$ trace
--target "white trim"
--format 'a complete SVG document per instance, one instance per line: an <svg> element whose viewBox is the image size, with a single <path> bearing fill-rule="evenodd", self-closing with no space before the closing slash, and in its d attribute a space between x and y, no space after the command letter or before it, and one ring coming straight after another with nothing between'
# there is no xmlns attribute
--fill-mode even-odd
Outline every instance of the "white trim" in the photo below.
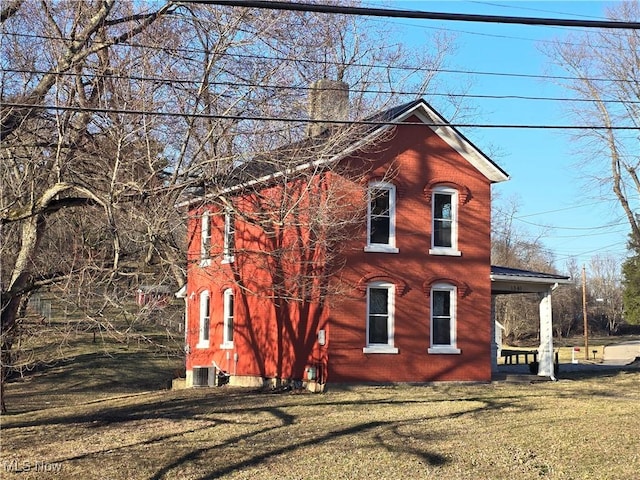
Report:
<svg viewBox="0 0 640 480"><path fill-rule="evenodd" d="M450 187L437 186L433 189L431 201L432 205L431 212L431 247L429 254L456 256L461 256L461 252L458 250L458 246L459 202L459 195L457 190ZM435 233L435 226L436 218L435 214L436 204L436 195L449 196L451 205L450 220L451 225L450 234L451 246L445 246L435 245L436 236Z"/></svg>
<svg viewBox="0 0 640 480"><path fill-rule="evenodd" d="M457 347L457 288L453 285L445 283L438 283L431 286L430 299L430 346L427 353L442 354L458 354L462 352ZM448 292L449 296L449 310L448 314L449 322L449 344L434 344L434 292Z"/></svg>
<svg viewBox="0 0 640 480"><path fill-rule="evenodd" d="M365 331L366 335L365 342L364 353L398 353L398 349L394 347L394 326L395 296L395 285L388 282L373 282L367 285L366 302L366 326ZM387 290L387 343L369 343L370 311L370 293L371 289L383 289Z"/></svg>
<svg viewBox="0 0 640 480"><path fill-rule="evenodd" d="M235 316L234 313L235 300L233 290L230 288L226 288L223 293L223 342L220 348L233 349L234 321ZM229 320L231 320L231 339L229 339L227 334L229 325L228 324Z"/></svg>
<svg viewBox="0 0 640 480"><path fill-rule="evenodd" d="M364 246L364 251L370 253L399 253L399 249L395 247L390 246L381 244L373 244Z"/></svg>
<svg viewBox="0 0 640 480"><path fill-rule="evenodd" d="M425 101L421 100L416 106L403 114L389 120L387 125L382 125L360 140L354 143L336 155L327 159L321 159L258 178L247 182L223 189L213 194L205 195L178 203L176 207L181 208L222 195L300 171L339 161L352 153L362 148L379 135L395 127L394 123L402 122L412 115L416 115L423 123L438 125L429 126L433 131L488 179L495 183L508 180L509 176L496 165L485 155L447 123L445 119L429 106Z"/></svg>
<svg viewBox="0 0 640 480"><path fill-rule="evenodd" d="M367 234L366 245L364 249L365 252L394 253L400 252L396 247L396 188L392 183L375 181L369 183L367 190ZM372 198L371 193L374 190L386 190L388 193L388 212L389 222L388 243L370 243L371 231L371 222L372 218L371 205Z"/></svg>
<svg viewBox="0 0 640 480"><path fill-rule="evenodd" d="M565 278L549 278L539 277L525 276L509 275L491 274L490 277L491 281L516 282L550 285L552 286L555 284L569 284L573 283L573 280Z"/></svg>
<svg viewBox="0 0 640 480"><path fill-rule="evenodd" d="M441 247L436 247L438 248L433 248L429 249L429 253L430 255L441 256L462 256L462 252L456 249L452 249Z"/></svg>
<svg viewBox="0 0 640 480"><path fill-rule="evenodd" d="M210 344L210 316L211 314L210 309L211 305L210 298L210 294L208 290L205 290L199 293L199 307L198 330L198 342L195 348L209 348ZM206 332L206 338L204 337Z"/></svg>
<svg viewBox="0 0 640 480"><path fill-rule="evenodd" d="M200 225L201 235L200 248L200 252L201 266L210 266L211 246L211 216L209 210L205 210L201 216Z"/></svg>
<svg viewBox="0 0 640 480"><path fill-rule="evenodd" d="M363 348L363 353L368 354L399 354L399 349L395 347L388 346L382 345L371 345L373 346Z"/></svg>
<svg viewBox="0 0 640 480"><path fill-rule="evenodd" d="M428 353L431 354L460 354L461 350L458 348L453 347L449 346L436 346L428 348Z"/></svg>
<svg viewBox="0 0 640 480"><path fill-rule="evenodd" d="M232 212L226 209L224 217L223 238L223 258L222 263L226 264L235 262L234 251L235 253L235 218Z"/></svg>
<svg viewBox="0 0 640 480"><path fill-rule="evenodd" d="M423 101L410 110L394 119L395 122L401 122L413 115L417 116L424 124L436 124L429 127L446 143L470 163L474 167L488 179L494 183L501 182L508 180L509 176L498 167L482 152L465 138L438 113Z"/></svg>

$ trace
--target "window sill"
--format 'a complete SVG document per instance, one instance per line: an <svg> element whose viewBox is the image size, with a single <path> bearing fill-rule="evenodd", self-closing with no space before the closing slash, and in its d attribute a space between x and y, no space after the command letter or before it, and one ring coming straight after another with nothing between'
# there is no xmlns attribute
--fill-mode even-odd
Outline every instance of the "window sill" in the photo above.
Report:
<svg viewBox="0 0 640 480"><path fill-rule="evenodd" d="M200 262L200 267L209 267L211 264L211 259L201 259Z"/></svg>
<svg viewBox="0 0 640 480"><path fill-rule="evenodd" d="M436 247L429 250L429 254L431 255L452 256L462 256L462 252L458 250L450 248L440 248Z"/></svg>
<svg viewBox="0 0 640 480"><path fill-rule="evenodd" d="M451 346L436 346L428 349L428 353L431 354L461 354L461 350L455 347Z"/></svg>
<svg viewBox="0 0 640 480"><path fill-rule="evenodd" d="M389 245L377 245L373 244L375 245L368 245L364 247L364 251L366 252L389 253L399 253L399 249L395 247L393 247Z"/></svg>
<svg viewBox="0 0 640 480"><path fill-rule="evenodd" d="M229 257L225 257L221 262L221 264L230 264L235 262L235 257L233 256Z"/></svg>
<svg viewBox="0 0 640 480"><path fill-rule="evenodd" d="M209 341L202 341L197 344L196 343L196 348L199 349L205 349L210 347L210 345Z"/></svg>
<svg viewBox="0 0 640 480"><path fill-rule="evenodd" d="M234 346L233 342L227 342L220 344L219 348L223 350L231 350L235 347Z"/></svg>
<svg viewBox="0 0 640 480"><path fill-rule="evenodd" d="M363 348L363 353L368 354L398 354L399 352L398 348L384 345L380 345L378 346L371 346Z"/></svg>

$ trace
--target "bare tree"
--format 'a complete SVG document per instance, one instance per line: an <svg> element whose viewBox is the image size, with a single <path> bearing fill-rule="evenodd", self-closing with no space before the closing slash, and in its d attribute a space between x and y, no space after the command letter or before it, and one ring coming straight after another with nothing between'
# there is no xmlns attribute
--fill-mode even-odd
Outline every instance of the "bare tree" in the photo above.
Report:
<svg viewBox="0 0 640 480"><path fill-rule="evenodd" d="M545 248L542 242L542 234L535 235L525 229L518 227L516 221L519 206L517 200L512 198L494 205L492 216L492 264L509 267L542 272L555 272L553 257ZM513 341L524 340L536 336L538 332L539 318L539 301L534 295L528 294L500 295L496 300L496 318L505 328L504 335Z"/></svg>
<svg viewBox="0 0 640 480"><path fill-rule="evenodd" d="M629 224L634 245L640 243L640 226L636 212L638 207L637 200L640 190L640 180L638 176L638 166L640 162L640 150L638 146L638 131L640 124L640 34L638 30L616 30L598 29L584 32L559 40L545 51L551 61L566 71L573 78L561 84L575 94L576 102L565 102L568 113L581 125L595 127L583 130L574 137L582 147L579 152L585 162L583 168L592 173L596 182L614 194ZM607 17L613 20L636 22L640 19L640 3L635 0L617 3L605 12Z"/></svg>
<svg viewBox="0 0 640 480"><path fill-rule="evenodd" d="M620 265L616 258L611 256L596 255L590 260L588 281L589 303L592 321L599 330L605 330L609 335L615 333L623 319L623 310L621 276Z"/></svg>
<svg viewBox="0 0 640 480"><path fill-rule="evenodd" d="M253 173L281 167L280 160L262 154L278 146L301 140L305 136L306 100L310 81L323 77L345 80L352 85L352 119L356 119L389 100L400 98L392 92L425 89L433 72L424 69L429 64L435 73L452 45L446 41L424 51L425 62L408 71L388 68L404 56L403 48L384 45L381 30L362 30L358 19L296 12L280 13L167 2L116 2L112 0L74 0L55 2L26 0L7 3L2 10L2 89L0 93L2 130L0 227L2 231L2 386L14 358L12 350L30 294L49 287L64 303L81 305L87 319L112 327L104 313L107 308L125 311L132 287L143 282L183 285L185 276L184 222L174 206L183 195L214 193L228 185L230 171L247 164ZM303 176L296 185L310 185ZM331 140L334 147L345 139Z"/></svg>

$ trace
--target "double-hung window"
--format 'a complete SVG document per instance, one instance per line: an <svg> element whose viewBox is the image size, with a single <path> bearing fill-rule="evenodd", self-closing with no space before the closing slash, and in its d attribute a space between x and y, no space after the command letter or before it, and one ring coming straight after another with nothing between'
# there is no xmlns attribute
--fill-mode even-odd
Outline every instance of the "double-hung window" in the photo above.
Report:
<svg viewBox="0 0 640 480"><path fill-rule="evenodd" d="M432 198L432 244L430 254L450 255L459 256L458 245L458 194L456 190L448 187L438 187L433 191Z"/></svg>
<svg viewBox="0 0 640 480"><path fill-rule="evenodd" d="M397 253L395 234L396 208L396 190L393 184L383 182L374 182L369 185L368 192L367 237L367 244L364 251L371 252L376 252Z"/></svg>
<svg viewBox="0 0 640 480"><path fill-rule="evenodd" d="M209 348L210 316L210 295L208 291L204 291L200 293L199 304L199 340L196 348Z"/></svg>
<svg viewBox="0 0 640 480"><path fill-rule="evenodd" d="M233 349L234 321L234 297L232 289L229 288L224 290L223 297L223 342L220 348Z"/></svg>
<svg viewBox="0 0 640 480"><path fill-rule="evenodd" d="M211 219L209 211L204 211L201 216L201 256L201 264L204 266L208 265L210 260L211 242Z"/></svg>
<svg viewBox="0 0 640 480"><path fill-rule="evenodd" d="M232 211L228 210L225 212L224 225L223 252L223 263L232 263L234 260L235 233L234 216Z"/></svg>
<svg viewBox="0 0 640 480"><path fill-rule="evenodd" d="M367 286L367 313L366 330L367 340L366 345L363 349L363 353L398 353L398 349L394 345L394 291L395 287L393 284L384 282L375 282Z"/></svg>
<svg viewBox="0 0 640 480"><path fill-rule="evenodd" d="M461 351L457 348L456 329L456 287L448 284L437 284L432 287L430 296L431 300L430 332L431 344L428 353L458 354Z"/></svg>

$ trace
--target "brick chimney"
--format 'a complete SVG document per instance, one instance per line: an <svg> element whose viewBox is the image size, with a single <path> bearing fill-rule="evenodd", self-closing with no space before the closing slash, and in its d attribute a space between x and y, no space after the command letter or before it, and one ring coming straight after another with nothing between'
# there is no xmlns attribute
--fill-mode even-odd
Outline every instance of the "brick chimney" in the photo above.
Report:
<svg viewBox="0 0 640 480"><path fill-rule="evenodd" d="M313 83L310 87L308 113L311 120L328 120L326 121L310 123L307 129L307 135L312 137L320 134L333 125L329 120L336 120L343 121L348 119L349 101L349 86L344 82L335 80L321 79Z"/></svg>

